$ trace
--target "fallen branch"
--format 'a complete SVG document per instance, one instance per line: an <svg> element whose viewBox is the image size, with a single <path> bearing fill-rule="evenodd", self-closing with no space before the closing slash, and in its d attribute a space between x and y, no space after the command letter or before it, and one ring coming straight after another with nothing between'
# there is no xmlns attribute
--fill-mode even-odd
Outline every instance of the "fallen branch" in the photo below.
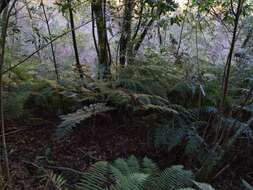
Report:
<svg viewBox="0 0 253 190"><path fill-rule="evenodd" d="M8 132L5 133L5 136L13 135L26 130L31 128L31 126L30 126L28 127L27 127L20 129L15 130ZM2 137L2 133L0 136L1 137Z"/></svg>
<svg viewBox="0 0 253 190"><path fill-rule="evenodd" d="M21 161L24 163L30 165L36 168L40 169L44 171L46 171L46 169L50 169L57 170L66 171L80 175L84 175L82 174L84 173L77 170L71 168L58 166L51 166L49 165L41 166L33 162L28 161L24 160Z"/></svg>

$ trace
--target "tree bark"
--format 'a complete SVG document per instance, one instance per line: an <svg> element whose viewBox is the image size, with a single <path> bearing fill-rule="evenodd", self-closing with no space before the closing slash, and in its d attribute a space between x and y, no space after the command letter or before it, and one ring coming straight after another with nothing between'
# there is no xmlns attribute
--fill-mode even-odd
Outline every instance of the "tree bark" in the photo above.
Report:
<svg viewBox="0 0 253 190"><path fill-rule="evenodd" d="M5 134L5 127L4 116L3 97L3 73L2 75L3 67L4 63L5 49L7 34L7 29L9 20L8 11L8 6L6 6L4 10L1 18L2 22L2 28L0 42L1 42L0 45L0 114L1 126L2 142L4 158L4 166L3 168L5 169L6 177L8 181L8 185L10 185L10 174L9 163L7 147L6 139Z"/></svg>
<svg viewBox="0 0 253 190"><path fill-rule="evenodd" d="M30 19L30 23L32 28L33 33L32 35L34 43L34 47L36 51L37 49L38 51L39 47L36 36L35 35L36 31L35 33L35 29L33 21L32 14L31 12L28 4L30 4L25 0L24 1L28 15ZM41 56L39 51L37 54L40 60L41 60Z"/></svg>
<svg viewBox="0 0 253 190"><path fill-rule="evenodd" d="M227 96L229 83L230 73L231 68L232 60L233 55L236 41L237 35L237 33L239 22L240 17L242 12L244 0L239 0L236 12L232 11L234 12L235 19L234 20L234 26L232 39L229 52L225 66L224 71L222 87L223 91L223 95L221 103L220 108L222 108L225 102ZM232 7L231 7L232 9L234 8Z"/></svg>
<svg viewBox="0 0 253 190"><path fill-rule="evenodd" d="M92 3L92 12L93 12L96 19L97 34L98 40L97 46L98 50L98 78L106 78L110 73L110 64L109 45L109 41L108 43L105 15L105 1L99 0L93 0Z"/></svg>
<svg viewBox="0 0 253 190"><path fill-rule="evenodd" d="M41 0L41 4L43 11L43 12L45 19L46 23L49 36L51 50L53 59L54 66L56 78L58 83L59 83L59 74L57 64L56 57L53 44L52 39L52 35L51 30L49 25L49 21L46 13L45 7L43 1L44 0Z"/></svg>
<svg viewBox="0 0 253 190"><path fill-rule="evenodd" d="M121 31L121 37L119 43L119 47L120 63L121 65L125 65L127 61L127 51L128 51L131 38L131 31L132 19L133 5L133 1L131 0L125 0L124 3L125 7L124 10L123 23Z"/></svg>
<svg viewBox="0 0 253 190"><path fill-rule="evenodd" d="M95 31L95 20L93 8L92 3L91 1L91 10L92 24L92 33L94 44L96 51L96 52L99 58L99 53L97 41Z"/></svg>
<svg viewBox="0 0 253 190"><path fill-rule="evenodd" d="M75 56L76 62L76 66L79 73L80 78L83 79L84 77L84 75L81 64L80 65L79 54L77 45L75 29L74 17L72 8L72 4L71 1L73 0L68 0L69 14L71 29L73 45Z"/></svg>
<svg viewBox="0 0 253 190"><path fill-rule="evenodd" d="M145 38L148 32L148 31L154 22L156 20L153 18L151 18L147 25L144 29L143 31L140 35L140 36L137 41L134 47L134 55L136 55L136 54Z"/></svg>

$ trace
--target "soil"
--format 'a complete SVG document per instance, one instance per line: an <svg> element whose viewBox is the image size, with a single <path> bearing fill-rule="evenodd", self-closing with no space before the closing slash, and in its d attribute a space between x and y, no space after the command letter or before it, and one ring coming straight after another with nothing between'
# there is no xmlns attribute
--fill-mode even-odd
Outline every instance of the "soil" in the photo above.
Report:
<svg viewBox="0 0 253 190"><path fill-rule="evenodd" d="M146 156L156 161L162 167L169 166L173 164L181 164L185 166L186 162L178 157L178 151L170 154L158 149L147 143L147 131L142 127L131 126L130 124L115 126L103 121L86 123L75 129L70 135L63 139L59 140L55 135L58 121L47 121L43 120L40 124L32 124L24 122L20 123L12 121L7 121L7 138L11 170L13 186L15 190L38 190L43 189L44 183L40 166L47 170L62 174L67 177L69 184L77 183L72 179L79 179L72 177L79 174L75 171L83 172L93 163L99 160L113 160L120 157L126 157L130 155L134 155L141 158ZM241 179L245 179L251 183L253 178L252 168L253 169L252 155L251 159L247 158L239 157L223 172L211 183L217 190L237 190L241 189ZM89 123L93 123L91 127Z"/></svg>

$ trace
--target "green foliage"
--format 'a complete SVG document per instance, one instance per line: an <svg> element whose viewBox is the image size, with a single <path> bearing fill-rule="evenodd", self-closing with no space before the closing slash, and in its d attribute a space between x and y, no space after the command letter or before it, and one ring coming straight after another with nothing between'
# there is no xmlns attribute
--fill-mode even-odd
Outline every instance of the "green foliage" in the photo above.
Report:
<svg viewBox="0 0 253 190"><path fill-rule="evenodd" d="M27 106L31 109L34 109L35 112L39 110L42 111L53 114L57 114L59 113L61 108L60 105L64 102L61 102L60 97L59 91L59 87L55 81L49 80L40 80L42 81L37 81L31 84L31 92L28 102L29 100L29 105Z"/></svg>
<svg viewBox="0 0 253 190"><path fill-rule="evenodd" d="M197 6L200 12L202 13L209 12L212 8L216 7L220 9L217 9L216 15L219 15L221 20L229 24L234 24L236 9L240 1L221 0L217 0L203 1L193 0L192 2L192 6ZM243 2L243 6L241 8L242 16L246 17L247 16L252 12L252 6L250 1L248 0L244 1L241 2Z"/></svg>
<svg viewBox="0 0 253 190"><path fill-rule="evenodd" d="M81 109L77 110L76 112L66 115L61 116L61 118L63 121L58 127L57 131L56 132L57 137L61 138L65 136L67 133L71 132L73 128L75 128L77 124L80 124L80 122L85 120L89 118L98 114L99 114L113 110L114 108L106 106L105 104L101 103L97 103L89 106L86 106Z"/></svg>
<svg viewBox="0 0 253 190"><path fill-rule="evenodd" d="M17 119L26 118L28 112L25 108L25 105L29 97L30 93L30 92L20 86L20 87L10 92L6 93L6 95L4 99L4 107L7 118L12 119Z"/></svg>
<svg viewBox="0 0 253 190"><path fill-rule="evenodd" d="M157 62L149 62L151 63L146 62L142 63L143 62L136 62L135 65L131 65L126 68L120 72L119 77L117 81L118 85L135 92L143 93L152 95L156 95L167 99L167 92L173 87L175 83L183 77L182 73L173 65L155 60Z"/></svg>
<svg viewBox="0 0 253 190"><path fill-rule="evenodd" d="M181 146L182 147L184 147L184 153L189 156L198 160L199 161L203 160L206 153L205 148L205 140L199 135L197 130L193 124L186 123L181 120L176 119L170 123L162 125L154 130L153 131L153 141L154 145L158 148L162 148L170 152L173 148Z"/></svg>
<svg viewBox="0 0 253 190"><path fill-rule="evenodd" d="M45 189L49 189L53 188L57 190L67 190L66 185L67 182L65 178L60 174L56 174L50 171L46 171L44 176L43 177L42 181L45 181Z"/></svg>
<svg viewBox="0 0 253 190"><path fill-rule="evenodd" d="M62 120L56 131L56 136L61 139L72 132L74 128L82 126L82 122L87 122L101 115L106 116L115 112L123 118L112 117L113 121L119 120L128 121L135 127L145 127L144 132L148 134L157 151L162 150L171 153L178 149L181 156L190 160L192 168L198 169L197 177L203 181L211 179L225 164L230 163L238 149L243 152L248 151L246 146L252 146L253 133L252 128L253 103L251 98L240 111L241 107L252 85L252 65L243 64L235 57L235 62L231 66L228 96L222 109L218 106L221 99L220 84L223 79L224 66L220 64L211 64L200 52L196 60L192 52L187 55L173 55L176 43L168 49L166 42L167 28L175 23L180 25L182 21L182 37L186 36L186 28L192 41L192 31L188 31L188 26L192 29L197 26L196 33L201 32L201 35L196 34L196 43L201 45L206 33L204 26L216 25L218 20L229 32L235 23L236 16L235 11L240 1L226 0L209 0L205 1L193 0L189 2L189 7L182 13L191 15L195 25L186 17L184 22L176 10L178 5L172 0L146 0L135 3L131 28L136 29L136 37L129 44L134 47L134 43L143 43L145 37L153 36L152 28L157 27L165 44L159 52L152 47L144 47L144 52L139 52L138 57L129 57L129 63L124 67L115 66L115 71L105 80L98 80L87 75L83 81L78 80L70 61L62 60L59 64L60 82L52 80L52 65L46 65L43 54L29 63L33 66L18 67L12 70L9 76L4 76L4 112L8 119L24 118L29 113L35 113L39 115L59 115ZM172 166L161 171L153 161L145 157L141 162L132 155L128 160L118 159L111 163L103 161L94 164L83 176L78 188L82 189L133 190L148 190L186 189L214 190L210 185L194 181L194 174L180 166ZM111 21L107 21L108 17L121 18L121 10L115 2L107 1L107 7L101 7L105 14L105 20L102 15L98 18L104 25L97 23L97 27L101 27L105 33L107 27L113 36L105 46L117 45L117 37L112 26L108 26ZM66 14L72 8L74 12L79 10L83 11L91 1L75 0L71 5L66 1L57 1L56 3L61 13ZM32 28L32 38L25 41L34 44L39 40L38 48L50 39L42 33L39 21ZM64 189L66 182L63 176L50 173L46 176L48 188ZM252 4L251 0L245 0L242 9L242 18L239 23L239 27L250 21L244 19L252 13ZM6 62L2 69L5 70L12 66L12 62L21 59L23 55L15 57L11 46L5 56ZM39 17L39 6L30 7L32 13L31 17ZM23 33L17 26L12 29L14 33ZM243 181L244 186L248 189L253 189L247 182ZM252 29L252 24L248 24L247 36ZM112 5L116 7L114 11L107 9ZM77 25L81 24L82 20L77 20ZM110 47L102 47L101 51L106 49ZM140 21L139 26L133 26ZM49 16L56 16L51 12ZM55 45L56 49L62 45ZM85 60L82 55L80 60ZM80 16L80 12L74 15ZM214 18L216 22L210 22ZM195 46L189 48L195 50ZM110 52L113 56L115 51ZM237 35L239 41L241 36ZM139 35L143 31L143 36ZM154 39L149 42L153 43ZM155 30L155 34L159 32ZM102 39L106 39L101 35Z"/></svg>
<svg viewBox="0 0 253 190"><path fill-rule="evenodd" d="M181 166L178 165L167 168L163 171L159 171L155 165L150 159L144 158L142 162L138 163L137 159L132 156L128 160L118 159L112 163L109 163L105 161L101 161L94 164L88 171L84 173L82 179L78 185L78 189L83 190L89 190L93 189L102 190L106 189L117 190L152 190L161 190L178 189L186 187L192 187L196 184L202 189L204 190L204 186L207 187L207 185L201 184L193 181L194 176L191 172L186 170Z"/></svg>
<svg viewBox="0 0 253 190"><path fill-rule="evenodd" d="M153 57L150 62L142 61L136 62L136 65L130 65L112 77L112 80L105 82L95 81L89 84L88 89L78 93L77 96L87 104L87 106L99 103L107 106L121 112L128 113L127 117L131 116L135 113L140 113L145 116L153 115L157 116L147 122L152 123L152 128L148 128L151 141L157 148L161 148L169 152L178 147L183 151L182 156L190 157L194 162L202 166L199 172L206 181L214 174L214 172L225 164L233 154L232 150L239 137L247 137L251 142L252 131L245 123L239 122L236 119L220 114L215 106L219 97L218 90L214 87L218 84L216 77L211 78L203 74L203 80L201 86L194 77L190 82L187 79L194 76L185 76L181 67L166 63ZM94 116L102 110L99 110L95 113L89 110L79 110L62 118L66 120L60 126L59 131L67 131L81 121ZM218 76L220 75L219 67L208 70L208 68L202 67L203 71L207 69L211 75ZM61 137L67 133L63 132ZM128 167L124 166L125 170ZM201 92L201 98L199 97Z"/></svg>

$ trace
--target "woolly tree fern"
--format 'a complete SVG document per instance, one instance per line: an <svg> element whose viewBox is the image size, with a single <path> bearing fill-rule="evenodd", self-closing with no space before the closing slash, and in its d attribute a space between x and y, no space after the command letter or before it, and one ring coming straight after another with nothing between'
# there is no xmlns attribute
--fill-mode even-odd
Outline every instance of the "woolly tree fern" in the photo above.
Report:
<svg viewBox="0 0 253 190"><path fill-rule="evenodd" d="M101 161L94 164L88 171L84 173L80 182L78 185L78 190L169 190L182 188L191 187L195 186L193 179L194 179L194 175L189 171L183 169L183 166L173 166L164 170L160 172L156 165L148 158L144 158L140 164L135 157L131 156L128 160L118 159L112 163L109 163L105 161ZM198 189L205 190L209 190L200 188Z"/></svg>
<svg viewBox="0 0 253 190"><path fill-rule="evenodd" d="M85 120L97 114L113 110L114 108L106 106L104 103L96 103L98 104L93 104L89 106L86 106L81 109L80 109L73 113L66 115L61 116L61 118L63 121L58 127L57 131L56 132L57 137L61 138L65 136L68 133L72 131L72 129L76 127L76 125Z"/></svg>

